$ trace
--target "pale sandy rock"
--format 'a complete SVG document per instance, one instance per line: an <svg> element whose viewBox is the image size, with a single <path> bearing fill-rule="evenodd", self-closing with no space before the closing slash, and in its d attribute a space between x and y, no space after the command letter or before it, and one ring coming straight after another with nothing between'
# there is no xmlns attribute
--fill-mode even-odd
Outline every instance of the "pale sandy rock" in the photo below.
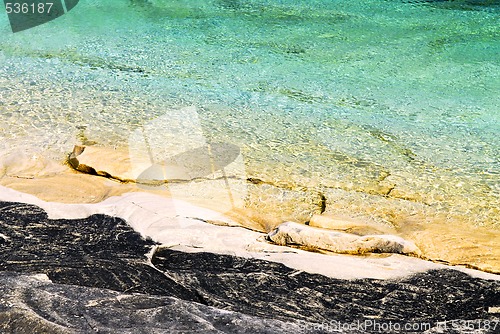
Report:
<svg viewBox="0 0 500 334"><path fill-rule="evenodd" d="M327 229L336 230L359 235L376 234L394 234L396 233L395 229L389 226L359 218L357 219L346 217L323 214L317 214L312 216L309 222L309 226Z"/></svg>
<svg viewBox="0 0 500 334"><path fill-rule="evenodd" d="M315 191L306 191L299 189L287 189L257 180L253 180L248 186L248 195L245 202L245 207L262 213L269 216L278 218L279 223L290 220L307 222L313 214L318 214L322 211L323 200L320 193Z"/></svg>
<svg viewBox="0 0 500 334"><path fill-rule="evenodd" d="M143 191L190 202L196 205L217 210L231 216L236 221L255 230L268 232L283 222L282 218L274 213L285 212L293 212L294 201L300 201L300 190L280 197L273 189L271 192L279 196L268 206L269 210L259 209L259 198L264 199L271 196L254 196L254 207L244 208L245 192L245 180L231 179L229 192L224 180L203 180L194 182L170 184L168 186L143 188L134 183L122 183L101 177L76 172L56 162L43 159L35 154L28 155L21 153L10 155L4 153L0 158L0 165L3 169L3 175L0 179L0 184L24 193L32 194L45 201L67 203L98 203L109 197L129 192ZM474 226L458 221L450 221L449 216L436 219L435 212L423 205L394 199L378 198L368 195L359 202L359 213L364 205L376 207L378 211L373 213L375 218L380 211L395 219L396 232L382 230L378 232L379 227L387 225L384 219L375 219L375 230L372 225L362 226L356 217L354 229L349 227L350 222L343 218L348 215L343 209L353 206L353 201L348 192L337 190L324 191L327 198L326 213L312 216L310 225L338 230L356 234L395 234L415 243L427 259L457 265L467 265L493 272L498 272L500 251L498 244L500 231L480 226ZM286 208L273 208L274 204L289 207L291 211ZM229 195L234 199L238 199L240 204L233 205L236 201L231 202ZM395 210L403 204L407 205L404 210ZM298 211L302 206L297 206Z"/></svg>
<svg viewBox="0 0 500 334"><path fill-rule="evenodd" d="M88 147L76 146L70 156L69 161L73 168L84 173L101 176L123 182L136 184L137 190L168 193L170 197L183 200L193 201L199 205L215 207L221 212L225 212L244 207L247 189L243 158L236 146L224 143L210 145L210 155L208 146L203 146L165 158L158 162L147 155L147 150L117 150L92 146ZM221 159L212 160L211 156L216 156ZM228 152L229 156L225 156L224 152Z"/></svg>
<svg viewBox="0 0 500 334"><path fill-rule="evenodd" d="M292 222L287 222L282 224L268 234L268 238L273 242L279 245L294 245L303 247L309 249L318 249L330 251L338 253L353 254L380 253L392 253L414 255L419 255L421 251L411 242L394 235L370 235L360 236L353 234L333 231L309 226Z"/></svg>
<svg viewBox="0 0 500 334"><path fill-rule="evenodd" d="M0 154L0 177L10 177L22 179L29 179L51 176L61 172L67 168L59 163L59 162L45 158L39 154L34 153L30 155L22 152L4 152Z"/></svg>
<svg viewBox="0 0 500 334"><path fill-rule="evenodd" d="M138 191L142 190L132 183L121 183L112 180L78 172L71 169L67 166L62 166L62 170L56 170L42 176L30 177L22 177L10 174L0 177L0 185L25 193L32 194L45 201L51 202L72 203L95 203L100 202L106 198L120 195L124 193ZM170 196L164 191L150 191L165 196ZM30 163L26 162L27 166Z"/></svg>
<svg viewBox="0 0 500 334"><path fill-rule="evenodd" d="M132 170L132 163L128 151L122 149L118 150L107 148L91 146L75 146L69 157L69 162L73 168L81 172L89 174L102 176L126 182L134 182L139 174L151 166L146 157L144 159L142 165L136 164L136 168Z"/></svg>
<svg viewBox="0 0 500 334"><path fill-rule="evenodd" d="M210 180L221 178L235 178L246 179L243 160L238 147L228 143L218 143L199 147L188 151L163 157L161 160L150 157L147 150L140 151L129 149L115 149L93 146L75 146L69 157L69 162L73 168L85 173L103 176L127 182L133 182L153 186L165 183L205 179Z"/></svg>
<svg viewBox="0 0 500 334"><path fill-rule="evenodd" d="M360 278L397 278L432 269L440 269L449 267L412 257L397 254L365 256L358 256L335 254L321 254L288 247L271 244L265 241L266 234L252 231L238 226L238 223L215 211L198 207L185 202L145 193L131 193L109 198L99 204L66 204L45 202L33 196L0 186L0 200L22 202L36 205L46 210L51 219L64 218L69 219L84 218L94 214L103 214L119 217L127 221L138 232L172 249L187 252L210 252L220 254L235 255L247 258L261 259L282 263L291 268L332 277L349 279ZM485 277L491 279L499 279L499 276L460 267L454 267L477 277ZM208 222L217 222L216 226Z"/></svg>
<svg viewBox="0 0 500 334"><path fill-rule="evenodd" d="M415 242L423 253L428 258L454 264L468 264L486 271L500 272L500 248L498 244L500 240L500 229L494 229L486 227L476 226L472 226L466 222L450 220L447 216L442 219L436 220L430 223L423 220L407 221L398 231L398 235Z"/></svg>

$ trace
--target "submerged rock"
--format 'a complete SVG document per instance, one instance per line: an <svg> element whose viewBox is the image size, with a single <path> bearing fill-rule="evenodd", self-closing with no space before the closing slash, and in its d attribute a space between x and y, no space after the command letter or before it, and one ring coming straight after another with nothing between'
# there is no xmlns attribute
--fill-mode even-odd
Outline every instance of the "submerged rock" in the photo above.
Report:
<svg viewBox="0 0 500 334"><path fill-rule="evenodd" d="M368 235L362 236L319 228L313 227L292 222L287 222L280 225L268 234L268 239L279 245L285 245L299 246L308 249L316 249L348 254L385 253L394 253L412 255L420 255L419 249L411 242L394 235Z"/></svg>
<svg viewBox="0 0 500 334"><path fill-rule="evenodd" d="M143 152L131 152L124 150L116 150L99 147L87 146L75 146L68 160L72 167L77 170L89 174L102 176L125 182L133 182L146 185L158 185L172 181L188 181L206 178L234 163L240 154L240 149L235 145L228 143L211 143L174 155L166 157L159 161L155 161L149 156L147 151Z"/></svg>
<svg viewBox="0 0 500 334"><path fill-rule="evenodd" d="M90 146L80 146L76 145L74 148L68 159L69 164L76 170L88 174L101 176L125 182L134 182L137 172L132 169L132 164L128 152L121 150L116 150ZM148 164L146 159L142 167L146 168Z"/></svg>
<svg viewBox="0 0 500 334"><path fill-rule="evenodd" d="M379 234L395 234L396 230L389 226L361 219L353 219L349 217L339 217L327 214L315 215L311 217L308 226L317 227L326 229L335 230L358 235Z"/></svg>

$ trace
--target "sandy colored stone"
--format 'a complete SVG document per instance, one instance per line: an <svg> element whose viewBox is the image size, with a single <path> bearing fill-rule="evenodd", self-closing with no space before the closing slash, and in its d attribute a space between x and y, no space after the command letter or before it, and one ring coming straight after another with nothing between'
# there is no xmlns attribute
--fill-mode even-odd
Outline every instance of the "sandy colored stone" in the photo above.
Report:
<svg viewBox="0 0 500 334"><path fill-rule="evenodd" d="M395 235L370 235L360 236L353 234L334 231L326 229L318 228L291 222L287 222L280 225L268 234L268 238L273 242L279 245L293 245L312 250L316 249L329 251L344 254L388 253L392 253L412 255L416 256L420 255L420 251L413 243Z"/></svg>
<svg viewBox="0 0 500 334"><path fill-rule="evenodd" d="M353 218L337 216L325 214L317 214L312 216L309 222L309 226L341 231L358 235L377 234L393 234L397 232L392 228L391 227L361 219L353 219Z"/></svg>
<svg viewBox="0 0 500 334"><path fill-rule="evenodd" d="M190 203L145 193L131 193L109 198L97 204L69 204L45 202L33 196L0 186L0 200L22 202L36 205L44 209L50 219L71 219L84 218L94 214L103 214L122 218L133 228L142 235L151 238L166 247L185 252L207 252L239 256L247 258L260 259L282 263L291 268L338 278L392 278L401 277L432 269L443 269L449 267L412 257L395 254L387 256L355 256L336 254L327 255L271 244L265 241L265 234L239 227L237 223L215 211L194 206ZM457 269L478 277L498 279L498 275L494 275L458 267ZM209 224L216 220L220 224Z"/></svg>
<svg viewBox="0 0 500 334"><path fill-rule="evenodd" d="M28 155L28 154L16 152L16 153L0 154L0 177L10 177L22 179L28 179L41 178L56 175L67 169L61 162L48 159L38 154Z"/></svg>
<svg viewBox="0 0 500 334"><path fill-rule="evenodd" d="M234 197L239 196L241 206L231 204L228 198L227 186L218 180L174 184L158 187L145 187L132 183L123 183L106 178L75 171L61 161L49 161L40 156L16 155L0 157L0 184L50 202L69 203L98 203L110 197L132 192L145 192L158 195L165 198L173 197L187 201L201 207L209 208L224 213L240 224L254 230L267 233L283 222L285 218L303 212L303 208L318 207L313 205L318 197L312 200L302 196L305 192L298 191L286 193L270 185L268 193L257 185L254 193L245 190L246 180L232 179L231 190ZM498 244L500 237L500 231L489 226L471 226L456 219L436 215L432 208L422 204L370 195L363 196L340 190L326 191L326 212L308 211L311 226L327 228L357 234L393 234L414 242L420 248L424 257L433 261L468 266L491 272L500 272L500 248ZM351 217L344 209L356 207L357 202L361 213L364 207L369 206L375 208L369 220L360 215ZM98 153L96 148L95 160L116 155L126 159L123 151L105 150ZM119 160L126 165L126 160ZM287 214L280 216L280 212Z"/></svg>
<svg viewBox="0 0 500 334"><path fill-rule="evenodd" d="M408 221L398 229L398 234L407 239L414 241L417 246L421 249L425 257L430 260L455 265L463 265L491 272L500 272L500 230L487 227L477 226L471 226L465 223L458 221L450 221L443 217L442 219L436 219L428 222L421 220Z"/></svg>
<svg viewBox="0 0 500 334"><path fill-rule="evenodd" d="M127 150L121 149L115 149L90 146L75 146L68 160L70 164L74 169L87 174L102 176L126 182L134 182L139 174L151 165L145 156L142 164L136 163L134 168Z"/></svg>

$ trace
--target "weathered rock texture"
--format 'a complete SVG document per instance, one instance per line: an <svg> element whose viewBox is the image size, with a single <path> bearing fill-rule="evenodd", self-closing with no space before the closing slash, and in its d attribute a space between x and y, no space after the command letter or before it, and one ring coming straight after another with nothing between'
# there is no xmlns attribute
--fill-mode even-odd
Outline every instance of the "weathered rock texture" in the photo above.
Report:
<svg viewBox="0 0 500 334"><path fill-rule="evenodd" d="M284 333L290 331L298 332L305 325L293 320L287 322L223 310L174 297L142 294L127 294L109 290L70 285L57 284L41 280L36 277L14 273L0 273L0 292L2 296L0 303L0 329L2 333L164 333ZM312 331L312 333L321 333L321 331Z"/></svg>
<svg viewBox="0 0 500 334"><path fill-rule="evenodd" d="M268 234L268 238L275 243L281 245L287 245L305 247L311 249L325 250L339 253L354 254L377 253L395 253L413 255L419 255L420 251L413 243L393 235L370 235L360 236L353 234L318 228L291 222L287 222L280 225Z"/></svg>
<svg viewBox="0 0 500 334"><path fill-rule="evenodd" d="M478 327L488 321L493 324L500 321L498 314L491 312L500 302L500 282L475 278L455 270L435 270L396 280L376 280L372 279L342 280L295 270L274 262L208 253L186 253L158 247L152 241L143 239L122 220L104 215L93 215L86 219L68 220L50 220L44 211L35 206L18 203L0 202L0 332L11 333L41 332L60 333L88 333L97 331L107 333L335 333L332 321L344 323L371 321L399 323L427 322L433 326L425 332L439 332L445 320L451 329L454 320L469 320ZM377 332L374 327L343 328L342 333L364 333ZM476 333L495 333L493 326L483 327ZM465 328L447 332L466 333ZM152 250L151 261L145 256Z"/></svg>

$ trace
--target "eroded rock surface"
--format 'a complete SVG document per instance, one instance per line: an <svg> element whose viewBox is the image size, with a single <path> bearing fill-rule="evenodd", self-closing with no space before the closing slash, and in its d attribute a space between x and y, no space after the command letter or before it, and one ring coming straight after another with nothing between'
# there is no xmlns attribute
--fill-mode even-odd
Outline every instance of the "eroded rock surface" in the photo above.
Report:
<svg viewBox="0 0 500 334"><path fill-rule="evenodd" d="M420 255L419 249L411 242L394 235L370 235L360 236L353 234L329 230L300 224L291 222L287 222L280 225L268 234L268 238L275 243L281 245L288 245L304 247L310 249L326 250L338 253L354 254L377 253L393 253L413 255Z"/></svg>
<svg viewBox="0 0 500 334"><path fill-rule="evenodd" d="M333 321L341 323L376 320L380 323L428 322L432 326L422 332L438 332L445 321L467 320L478 325L500 321L499 315L492 312L500 301L500 281L475 278L456 270L434 270L399 279L385 280L366 279L342 280L296 270L279 263L210 253L185 253L161 247L137 234L123 220L103 215L94 215L84 219L48 219L46 213L36 206L19 203L0 202L0 331L8 333L39 332L64 333L112 332L137 333L331 333ZM344 333L365 333L376 332L373 328L359 327L339 330ZM495 333L491 325L487 330L484 326L476 333ZM149 262L146 254L155 249ZM453 332L465 333L466 329Z"/></svg>
<svg viewBox="0 0 500 334"><path fill-rule="evenodd" d="M299 332L306 325L293 320L287 322L232 312L173 297L141 294L127 294L109 290L70 285L57 284L40 280L35 277L21 274L2 272L0 276L0 292L3 296L0 300L0 332L5 333L110 333L230 333L274 333ZM326 333L320 330L313 330L309 333Z"/></svg>

